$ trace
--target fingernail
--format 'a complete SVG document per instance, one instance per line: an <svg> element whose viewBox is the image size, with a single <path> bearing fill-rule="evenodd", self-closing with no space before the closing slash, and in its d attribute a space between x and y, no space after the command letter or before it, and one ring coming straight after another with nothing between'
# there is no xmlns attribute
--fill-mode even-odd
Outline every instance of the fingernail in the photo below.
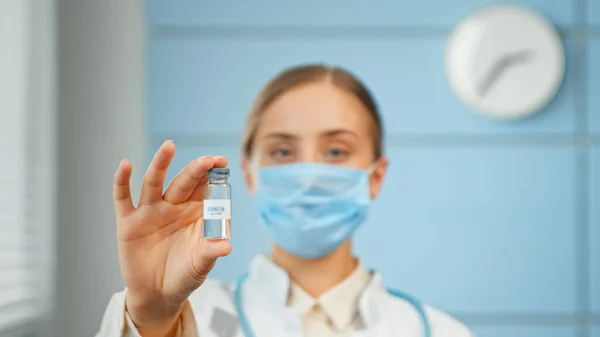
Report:
<svg viewBox="0 0 600 337"><path fill-rule="evenodd" d="M196 162L200 162L209 156L201 156L203 157L198 157L200 158L196 159Z"/></svg>
<svg viewBox="0 0 600 337"><path fill-rule="evenodd" d="M223 156L215 155L217 156L213 156L213 160L217 160L223 158Z"/></svg>

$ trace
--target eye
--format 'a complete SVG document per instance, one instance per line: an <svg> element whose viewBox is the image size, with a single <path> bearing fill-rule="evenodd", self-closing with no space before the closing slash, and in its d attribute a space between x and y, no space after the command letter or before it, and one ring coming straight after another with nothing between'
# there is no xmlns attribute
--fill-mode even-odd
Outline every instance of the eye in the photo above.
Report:
<svg viewBox="0 0 600 337"><path fill-rule="evenodd" d="M273 155L276 157L281 158L285 158L290 156L291 155L291 151L287 149L276 149L273 151Z"/></svg>
<svg viewBox="0 0 600 337"><path fill-rule="evenodd" d="M332 148L327 151L326 156L327 161L332 162L339 162L344 160L348 157L349 153L347 150L340 148Z"/></svg>
<svg viewBox="0 0 600 337"><path fill-rule="evenodd" d="M343 155L344 153L344 151L340 149L330 149L329 151L329 155L333 157L339 157Z"/></svg>
<svg viewBox="0 0 600 337"><path fill-rule="evenodd" d="M288 146L283 146L279 145L271 150L270 153L271 160L275 163L286 163L293 162L295 159L295 152L293 148Z"/></svg>

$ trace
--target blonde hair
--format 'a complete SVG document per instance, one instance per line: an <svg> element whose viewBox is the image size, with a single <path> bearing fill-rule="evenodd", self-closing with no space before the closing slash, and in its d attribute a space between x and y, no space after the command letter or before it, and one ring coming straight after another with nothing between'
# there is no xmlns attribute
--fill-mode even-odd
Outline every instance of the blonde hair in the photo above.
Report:
<svg viewBox="0 0 600 337"><path fill-rule="evenodd" d="M255 101L248 115L243 136L242 143L243 154L249 159L252 154L254 137L264 112L269 106L274 101L280 96L291 89L304 84L316 82L327 82L354 95L361 102L372 121L372 131L373 151L376 160L383 155L383 128L377 106L371 94L364 84L348 71L338 67L330 67L318 64L313 65L305 65L289 68L280 73L269 82L266 85L261 91Z"/></svg>

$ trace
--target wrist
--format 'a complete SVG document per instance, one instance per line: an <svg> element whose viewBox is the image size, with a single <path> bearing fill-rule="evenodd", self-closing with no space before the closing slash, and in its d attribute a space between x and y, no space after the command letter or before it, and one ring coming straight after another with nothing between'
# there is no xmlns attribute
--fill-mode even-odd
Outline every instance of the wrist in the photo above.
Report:
<svg viewBox="0 0 600 337"><path fill-rule="evenodd" d="M125 305L125 309L140 335L146 337L168 337L175 336L180 320L183 305L168 305L164 303L146 304L137 303L135 300L131 299L126 296Z"/></svg>

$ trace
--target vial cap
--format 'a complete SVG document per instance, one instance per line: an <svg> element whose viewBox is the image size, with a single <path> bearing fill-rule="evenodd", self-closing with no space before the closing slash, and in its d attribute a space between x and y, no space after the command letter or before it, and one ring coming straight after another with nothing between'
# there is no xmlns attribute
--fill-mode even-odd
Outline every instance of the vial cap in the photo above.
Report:
<svg viewBox="0 0 600 337"><path fill-rule="evenodd" d="M213 168L209 170L208 169L207 174L229 174L230 172L229 168Z"/></svg>

